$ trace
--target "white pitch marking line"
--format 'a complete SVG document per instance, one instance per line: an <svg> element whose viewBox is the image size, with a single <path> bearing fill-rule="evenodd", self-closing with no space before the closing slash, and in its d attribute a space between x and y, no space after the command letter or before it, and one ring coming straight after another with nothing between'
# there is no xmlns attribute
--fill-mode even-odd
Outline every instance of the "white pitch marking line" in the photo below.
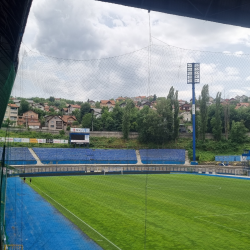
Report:
<svg viewBox="0 0 250 250"><path fill-rule="evenodd" d="M216 223L212 222L199 218L197 218L197 219L208 222L209 223L214 224L221 227L227 228L227 229L242 233L248 235L250 235L250 233L248 233L235 229L229 227Z"/></svg>
<svg viewBox="0 0 250 250"><path fill-rule="evenodd" d="M237 213L223 214L214 214L203 216L194 216L194 218L208 217L219 216L225 216L234 215L238 215L249 214L249 212L245 213Z"/></svg>
<svg viewBox="0 0 250 250"><path fill-rule="evenodd" d="M113 245L115 247L120 250L123 250L117 246L112 242L109 240L104 236L88 224L78 217L73 213L66 208L62 205L47 194L35 185L32 182L33 187L34 186L46 195L55 202L66 210L71 214L78 219L83 223L93 230L95 232L105 239L107 241Z"/></svg>

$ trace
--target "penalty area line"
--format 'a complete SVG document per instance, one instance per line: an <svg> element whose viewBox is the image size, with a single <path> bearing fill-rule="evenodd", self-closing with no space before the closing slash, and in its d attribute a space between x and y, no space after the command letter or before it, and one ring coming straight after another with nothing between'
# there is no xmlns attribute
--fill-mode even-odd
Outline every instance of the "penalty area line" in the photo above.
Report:
<svg viewBox="0 0 250 250"><path fill-rule="evenodd" d="M117 246L112 242L100 233L95 229L88 224L73 213L58 202L55 200L50 196L43 191L35 185L32 183L31 185L35 186L38 189L47 196L63 208L71 214L76 218L79 220L95 232L111 244L115 247L120 250L123 250Z"/></svg>
<svg viewBox="0 0 250 250"><path fill-rule="evenodd" d="M203 221L213 224L218 226L223 227L227 229L235 231L241 233L248 235L250 235L250 233L245 233L247 232L242 231L232 228L226 226L213 222L203 219L199 217L194 217L196 218Z"/></svg>

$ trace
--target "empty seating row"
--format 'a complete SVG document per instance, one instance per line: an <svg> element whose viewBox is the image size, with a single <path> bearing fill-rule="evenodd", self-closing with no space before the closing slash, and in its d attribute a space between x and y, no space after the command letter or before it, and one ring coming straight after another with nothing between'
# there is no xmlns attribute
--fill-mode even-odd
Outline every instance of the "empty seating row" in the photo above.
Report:
<svg viewBox="0 0 250 250"><path fill-rule="evenodd" d="M140 152L141 160L143 164L184 164L185 162L185 150L181 149L142 149L138 152Z"/></svg>
<svg viewBox="0 0 250 250"><path fill-rule="evenodd" d="M6 148L5 155L5 160L6 164L11 165L22 165L37 164L37 162L27 147L9 147L11 148ZM0 147L0 159L2 159L2 155L3 149L4 148Z"/></svg>
<svg viewBox="0 0 250 250"><path fill-rule="evenodd" d="M240 161L242 160L242 156L240 155L229 155L227 156L215 156L215 161L224 161L222 162L226 161L227 162Z"/></svg>
<svg viewBox="0 0 250 250"><path fill-rule="evenodd" d="M137 164L137 159L136 155L135 150L118 150L93 149L61 148L33 148L34 151L40 159L43 164Z"/></svg>

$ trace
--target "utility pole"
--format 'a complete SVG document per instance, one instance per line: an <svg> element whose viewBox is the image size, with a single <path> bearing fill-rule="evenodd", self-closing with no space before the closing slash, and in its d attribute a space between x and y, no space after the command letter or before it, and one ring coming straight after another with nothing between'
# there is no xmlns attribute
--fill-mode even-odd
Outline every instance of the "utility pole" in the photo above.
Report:
<svg viewBox="0 0 250 250"><path fill-rule="evenodd" d="M198 165L198 163L196 160L196 132L195 123L196 119L195 118L195 84L199 84L200 82L200 64L198 63L188 63L187 66L187 84L192 84L192 110L193 128L193 161L191 161L191 165Z"/></svg>

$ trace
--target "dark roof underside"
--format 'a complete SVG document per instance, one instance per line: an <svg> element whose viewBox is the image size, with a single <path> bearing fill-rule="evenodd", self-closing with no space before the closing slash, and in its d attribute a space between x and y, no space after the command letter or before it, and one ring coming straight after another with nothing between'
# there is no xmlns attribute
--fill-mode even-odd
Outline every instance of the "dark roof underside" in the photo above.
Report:
<svg viewBox="0 0 250 250"><path fill-rule="evenodd" d="M226 24L245 27L250 28L250 0L97 0L99 1L106 2L128 6L171 14L199 19L204 20Z"/></svg>
<svg viewBox="0 0 250 250"><path fill-rule="evenodd" d="M7 105L13 82L15 78L15 74L17 70L18 64L18 54L20 46L27 20L32 0L0 0L0 128L1 126L3 117Z"/></svg>

